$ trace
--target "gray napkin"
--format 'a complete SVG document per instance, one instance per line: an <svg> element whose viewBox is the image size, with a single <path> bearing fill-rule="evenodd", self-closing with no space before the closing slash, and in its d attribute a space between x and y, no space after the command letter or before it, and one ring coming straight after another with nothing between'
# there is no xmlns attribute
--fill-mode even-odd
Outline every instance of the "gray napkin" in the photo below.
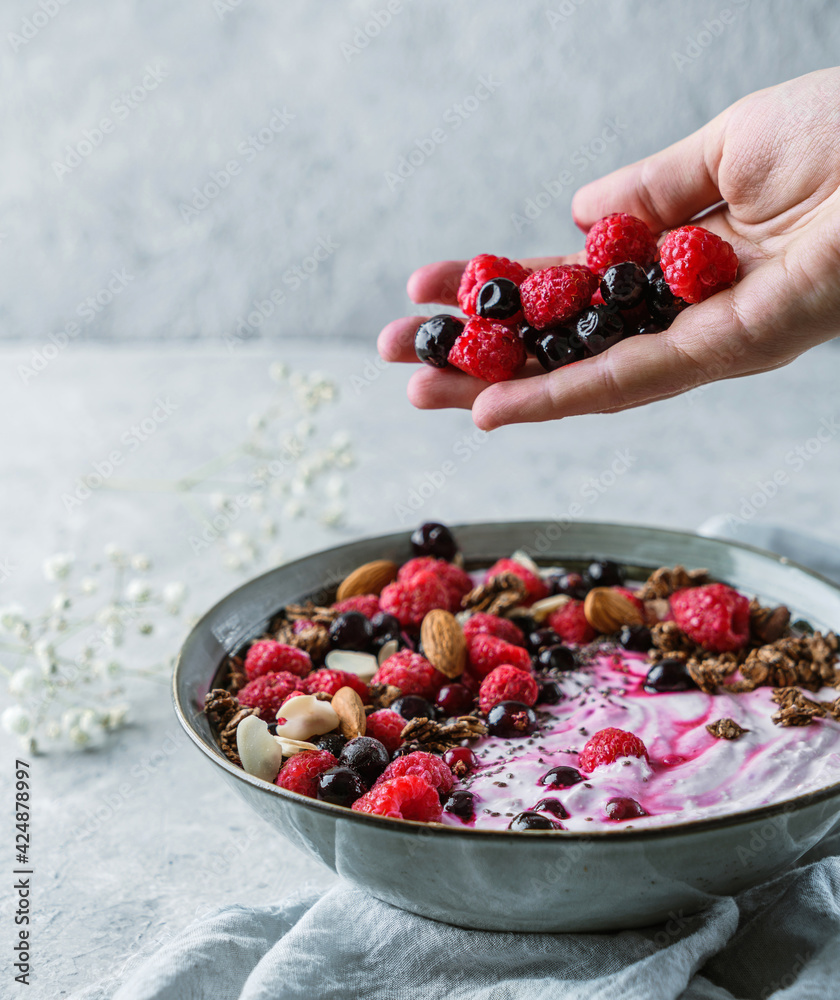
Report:
<svg viewBox="0 0 840 1000"><path fill-rule="evenodd" d="M645 929L606 934L548 934L475 932L448 926L398 910L343 882L324 893L297 894L269 907L228 906L188 927L121 983L99 984L74 995L77 1000L347 1000L358 997L373 1000L591 1000L766 1000L827 1000L840 992L840 828L782 876L733 898L720 898L704 912ZM810 552L819 553L822 569L840 577L840 552L827 558L826 544L784 532L775 536L790 557L806 563ZM750 524L737 538L767 548L773 530ZM726 525L706 523L702 532L723 535Z"/></svg>

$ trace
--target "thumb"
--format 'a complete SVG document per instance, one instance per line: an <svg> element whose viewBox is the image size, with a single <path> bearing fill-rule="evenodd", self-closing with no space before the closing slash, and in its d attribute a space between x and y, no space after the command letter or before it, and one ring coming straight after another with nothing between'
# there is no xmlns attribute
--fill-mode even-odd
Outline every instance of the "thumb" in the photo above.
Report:
<svg viewBox="0 0 840 1000"><path fill-rule="evenodd" d="M643 220L655 233L684 224L697 214L721 200L717 182L717 168L720 161L723 132L723 114L696 132L657 153L590 183L577 191L572 201L572 214L577 225L585 232L602 217L613 212L627 212Z"/></svg>

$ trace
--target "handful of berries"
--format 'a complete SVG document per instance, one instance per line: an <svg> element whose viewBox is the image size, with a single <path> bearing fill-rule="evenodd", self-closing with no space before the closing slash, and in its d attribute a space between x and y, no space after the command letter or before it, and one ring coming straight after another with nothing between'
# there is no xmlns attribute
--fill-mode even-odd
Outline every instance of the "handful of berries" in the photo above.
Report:
<svg viewBox="0 0 840 1000"><path fill-rule="evenodd" d="M481 254L467 263L456 298L467 320L446 314L433 316L418 328L414 344L418 359L438 369L453 366L489 383L512 379L532 353L547 372L601 353L625 337L662 332L690 304L698 303L735 283L739 260L730 244L701 227L690 225L669 232L659 248L655 236L642 221L626 213L616 213L600 219L586 235L586 266L576 264L558 265L532 271L503 257Z"/></svg>

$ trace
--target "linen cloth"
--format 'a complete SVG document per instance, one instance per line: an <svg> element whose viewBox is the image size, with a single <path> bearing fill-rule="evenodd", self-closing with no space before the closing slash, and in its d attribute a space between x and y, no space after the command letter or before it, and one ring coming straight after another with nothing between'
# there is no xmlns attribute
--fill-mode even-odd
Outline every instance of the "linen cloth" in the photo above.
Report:
<svg viewBox="0 0 840 1000"><path fill-rule="evenodd" d="M553 934L478 932L447 926L397 909L341 882L325 892L298 893L268 907L226 906L182 931L122 982L101 983L73 995L78 1000L267 1000L517 1000L613 1000L827 1000L840 996L840 827L790 869L769 882L732 897L721 897L700 914L674 918L665 925L605 934ZM789 531L747 524L739 527L738 539L777 550L799 561L814 563L819 554L819 570L840 580L840 552L815 539L804 538ZM724 535L727 523L716 520L700 528L706 534Z"/></svg>

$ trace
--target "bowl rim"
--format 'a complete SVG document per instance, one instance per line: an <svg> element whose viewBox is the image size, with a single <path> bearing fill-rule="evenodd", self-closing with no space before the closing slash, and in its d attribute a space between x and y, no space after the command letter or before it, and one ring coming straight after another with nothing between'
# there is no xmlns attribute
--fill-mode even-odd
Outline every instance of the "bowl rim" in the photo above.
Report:
<svg viewBox="0 0 840 1000"><path fill-rule="evenodd" d="M183 669L185 647L219 608L245 587L282 570L288 571L320 555L339 552L365 542L386 542L403 538L405 531L359 537L350 542L317 550L246 580L214 603L193 626L179 649L172 674L172 698L176 717L190 739L206 757L234 778L262 792L274 795L290 804L347 821L376 826L394 831L414 832L426 836L450 836L517 840L523 836L546 842L634 841L680 835L699 835L709 831L749 824L795 812L840 796L840 782L774 803L734 813L640 829L622 826L613 829L584 832L564 830L541 830L517 831L469 827L394 818L360 812L293 792L258 778L237 767L215 746L209 745L191 723L181 703L177 685ZM695 532L634 523L580 519L579 523L602 530L632 528L678 539L698 539L753 553L778 564L797 570L833 591L840 599L840 585L823 575L787 557L744 542L701 535ZM528 519L513 522L509 520L466 522L447 526L457 535L458 530L513 524L538 526L549 522Z"/></svg>

